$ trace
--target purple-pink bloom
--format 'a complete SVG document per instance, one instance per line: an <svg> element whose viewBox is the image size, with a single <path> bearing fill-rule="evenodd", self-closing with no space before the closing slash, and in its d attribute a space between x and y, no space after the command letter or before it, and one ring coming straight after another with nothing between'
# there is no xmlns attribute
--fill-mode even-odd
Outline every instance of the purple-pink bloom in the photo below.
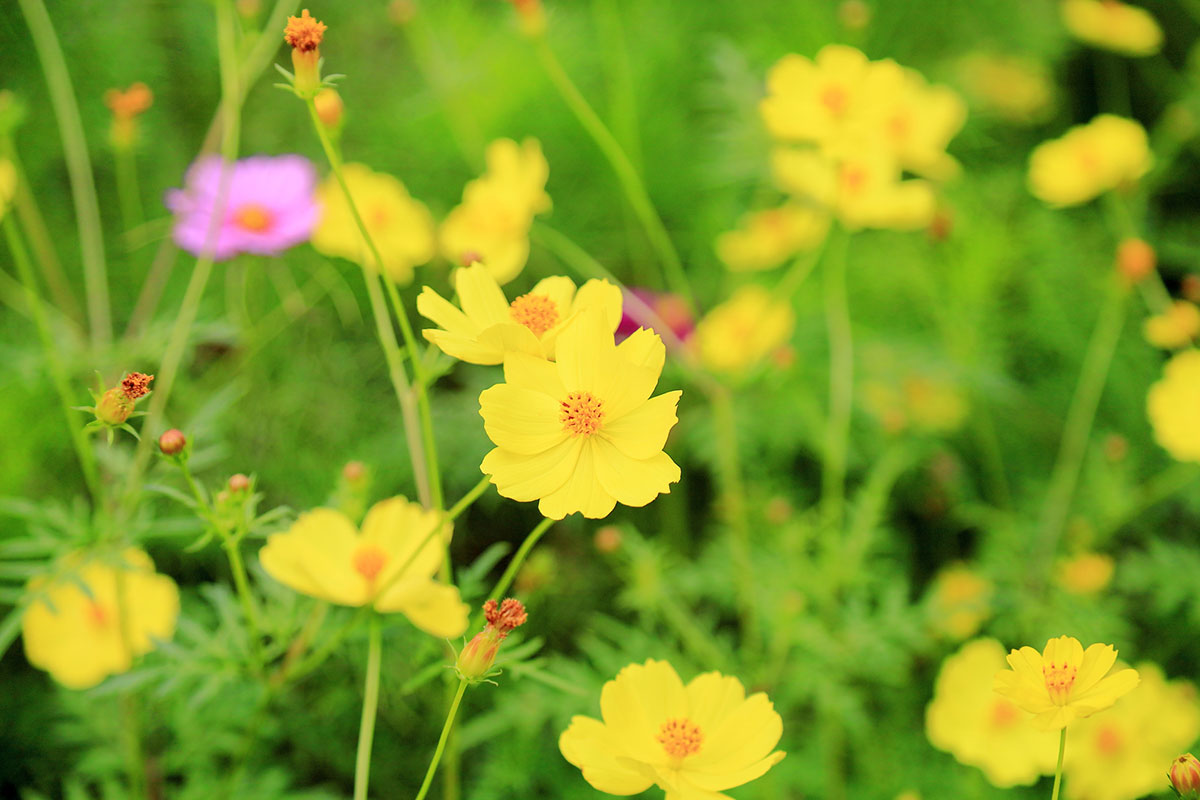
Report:
<svg viewBox="0 0 1200 800"><path fill-rule="evenodd" d="M625 338L640 328L661 328L660 322L666 324L675 338L682 343L686 343L693 331L695 322L685 301L677 295L640 288L625 289L622 319L616 331L617 340ZM670 345L670 337L664 337L666 342Z"/></svg>
<svg viewBox="0 0 1200 800"><path fill-rule="evenodd" d="M200 158L189 167L183 189L173 189L166 192L165 205L177 216L172 236L179 247L199 257L211 246L214 260L224 260L242 252L264 255L275 255L308 239L320 216L320 206L315 197L316 172L311 163L300 155L254 156L239 160L231 165L223 211L212 242L208 241L222 181L223 159L215 155Z"/></svg>

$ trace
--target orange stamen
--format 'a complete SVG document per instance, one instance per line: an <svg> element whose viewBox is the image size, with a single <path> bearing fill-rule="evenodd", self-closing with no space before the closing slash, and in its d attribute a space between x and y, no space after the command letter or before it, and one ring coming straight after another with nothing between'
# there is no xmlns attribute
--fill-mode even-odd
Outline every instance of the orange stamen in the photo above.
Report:
<svg viewBox="0 0 1200 800"><path fill-rule="evenodd" d="M685 718L677 718L669 720L662 725L656 739L672 759L680 760L699 751L703 742L703 735L698 725Z"/></svg>
<svg viewBox="0 0 1200 800"><path fill-rule="evenodd" d="M587 392L572 392L560 404L560 419L565 430L576 436L581 435L590 436L600 429L604 413L602 401Z"/></svg>
<svg viewBox="0 0 1200 800"><path fill-rule="evenodd" d="M324 31L328 28L325 24L311 17L308 10L304 9L300 17L289 17L285 30L285 41L296 50L307 52L316 50L322 41Z"/></svg>
<svg viewBox="0 0 1200 800"><path fill-rule="evenodd" d="M242 206L235 210L232 216L234 224L244 230L254 233L261 233L270 229L274 221L274 216L270 210L260 204L250 203Z"/></svg>
<svg viewBox="0 0 1200 800"><path fill-rule="evenodd" d="M560 315L556 303L546 295L534 294L530 293L517 298L510 304L510 314L513 320L531 330L536 336L540 337L559 323Z"/></svg>
<svg viewBox="0 0 1200 800"><path fill-rule="evenodd" d="M384 567L387 561L387 555L377 545L363 545L353 554L353 568L369 582L374 582L377 577Z"/></svg>

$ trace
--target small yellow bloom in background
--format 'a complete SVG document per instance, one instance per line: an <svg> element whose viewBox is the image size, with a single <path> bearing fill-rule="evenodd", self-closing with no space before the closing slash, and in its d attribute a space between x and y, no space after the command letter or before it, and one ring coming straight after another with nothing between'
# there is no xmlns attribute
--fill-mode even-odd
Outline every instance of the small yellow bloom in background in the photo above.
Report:
<svg viewBox="0 0 1200 800"><path fill-rule="evenodd" d="M168 640L173 636L179 611L179 592L172 578L156 573L150 557L138 548L126 548L120 555L120 561L108 562L76 552L63 559L64 573L51 578L37 577L30 581L26 591L32 600L22 620L22 633L26 657L32 665L48 671L55 680L71 689L85 689L97 685L108 676L129 671L134 658L154 650L156 640Z"/></svg>
<svg viewBox="0 0 1200 800"><path fill-rule="evenodd" d="M525 266L529 251L528 235L534 216L551 210L551 201L544 188L549 174L549 166L536 139L526 138L521 145L510 139L500 139L489 144L485 155L487 168L484 175L468 183L464 189L462 203L450 212L439 230L440 249L445 258L456 264L465 264L480 261L486 265L499 284L503 285L517 276Z"/></svg>
<svg viewBox="0 0 1200 800"><path fill-rule="evenodd" d="M610 322L598 307L585 308L557 338L556 363L515 351L504 356L504 381L480 394L480 412L487 435L496 446L485 457L480 467L503 496L523 502L538 500L541 514L555 520L577 511L590 518L605 518L618 502L628 506L643 507L680 479L680 469L663 450L669 431L677 421L676 408L681 392L676 390L651 398L665 361L665 347L657 334L642 328L616 346Z"/></svg>
<svg viewBox="0 0 1200 800"><path fill-rule="evenodd" d="M1032 724L1033 715L992 691L992 676L1005 665L1004 649L1000 642L989 638L972 640L943 662L935 684L934 695L926 709L925 720L926 736L935 748L952 754L960 763L980 769L990 783L1001 788L1034 784L1041 775L1053 772L1056 763L1057 743L1055 734L1035 729Z"/></svg>
<svg viewBox="0 0 1200 800"><path fill-rule="evenodd" d="M958 163L944 152L951 139L960 131L966 120L967 113L966 104L957 93L945 86L931 86L919 72L901 67L890 60L874 63L873 69L880 74L880 79L867 83L866 96L870 116L874 118L870 126L871 135L879 138L886 151L894 157L902 169L937 180L945 180L958 174Z"/></svg>
<svg viewBox="0 0 1200 800"><path fill-rule="evenodd" d="M4 217L15 194L17 186L17 174L14 165L7 159L0 158L0 220Z"/></svg>
<svg viewBox="0 0 1200 800"><path fill-rule="evenodd" d="M959 562L943 568L933 579L928 597L928 611L930 624L938 633L953 640L962 640L974 635L992 614L991 599L994 589L993 583L966 564Z"/></svg>
<svg viewBox="0 0 1200 800"><path fill-rule="evenodd" d="M958 65L958 74L966 92L973 101L973 106L1014 123L1031 124L1043 121L1052 109L1054 98L1054 85L1049 71L1043 62L1017 56L977 53L963 58Z"/></svg>
<svg viewBox="0 0 1200 800"><path fill-rule="evenodd" d="M1200 406L1200 351L1189 349L1174 356L1166 365L1163 378L1150 387L1147 400L1148 415L1152 425L1156 441L1170 453L1172 457L1180 461L1200 461L1200 415L1196 414Z"/></svg>
<svg viewBox="0 0 1200 800"><path fill-rule="evenodd" d="M1152 345L1164 349L1176 349L1189 346L1200 332L1200 308L1186 300L1176 300L1161 314L1148 318L1143 327L1144 338Z"/></svg>
<svg viewBox="0 0 1200 800"><path fill-rule="evenodd" d="M1060 586L1069 593L1080 595L1093 595L1107 587L1111 581L1116 566L1112 557L1103 553L1087 552L1059 562L1057 566L1056 577Z"/></svg>
<svg viewBox="0 0 1200 800"><path fill-rule="evenodd" d="M362 164L350 163L341 168L351 195L366 227L379 251L387 272L397 283L406 284L412 280L414 266L426 263L435 255L433 218L424 204L410 197L402 182L392 176L374 171ZM364 241L337 180L331 175L318 187L317 196L323 210L320 222L312 235L311 242L314 248L325 255L344 258L374 269L373 257Z"/></svg>
<svg viewBox="0 0 1200 800"><path fill-rule="evenodd" d="M746 285L734 291L730 298L708 312L697 324L693 338L700 360L706 367L721 372L734 373L743 372L758 364L772 352L787 342L791 335L795 321L794 311L788 303L776 300L767 289L757 285Z"/></svg>
<svg viewBox="0 0 1200 800"><path fill-rule="evenodd" d="M585 780L598 791L616 795L635 795L657 785L672 800L716 800L727 796L718 793L756 779L780 761L786 753L774 750L782 734L782 719L763 692L746 697L741 681L715 672L700 674L685 686L669 662L649 660L642 664L630 664L603 687L600 701L602 720L576 715L558 741L564 759L580 769Z"/></svg>
<svg viewBox="0 0 1200 800"><path fill-rule="evenodd" d="M828 232L829 215L811 206L799 203L787 203L781 207L747 214L740 220L738 229L721 234L716 240L715 247L718 257L732 271L758 271L772 269L798 253L814 249L823 242Z"/></svg>
<svg viewBox="0 0 1200 800"><path fill-rule="evenodd" d="M509 303L491 271L484 264L476 263L455 272L453 278L461 309L456 307L426 285L417 299L417 311L441 329L425 329L422 335L448 355L470 363L489 365L502 363L505 352L522 352L542 358L554 359L557 338L566 325L585 308L598 307L610 325L610 331L615 331L621 320L623 297L620 289L605 280L588 280L579 290L569 278L560 276L543 279L528 292Z"/></svg>
<svg viewBox="0 0 1200 800"><path fill-rule="evenodd" d="M1164 768L1181 749L1192 745L1200 733L1200 710L1194 685L1187 681L1167 681L1159 666L1147 662L1136 665L1142 681L1123 701L1107 712L1078 722L1072 726L1064 761L1065 795L1068 800L1133 800L1160 792L1165 786Z"/></svg>
<svg viewBox="0 0 1200 800"><path fill-rule="evenodd" d="M1150 170L1153 161L1145 129L1136 121L1103 113L1086 124L1073 127L1062 137L1042 143L1035 148L1030 157L1029 187L1035 196L1052 206L1070 206L1085 203L1106 191L1131 186Z"/></svg>
<svg viewBox="0 0 1200 800"><path fill-rule="evenodd" d="M1035 715L1034 725L1043 730L1059 730L1075 720L1108 708L1138 685L1139 676L1135 669L1121 669L1109 675L1118 653L1111 645L1095 643L1085 650L1077 639L1065 635L1048 641L1042 654L1028 646L1011 651L1006 660L1012 669L997 672L994 681L995 691L1013 700L1017 705Z"/></svg>
<svg viewBox="0 0 1200 800"><path fill-rule="evenodd" d="M1161 28L1153 16L1145 9L1115 0L1063 0L1060 7L1062 19L1069 32L1084 43L1126 55L1139 57L1154 55L1161 49L1163 34Z"/></svg>
<svg viewBox="0 0 1200 800"><path fill-rule="evenodd" d="M871 74L871 64L862 52L849 46L831 44L821 49L813 60L796 54L785 55L767 73L767 97L761 101L760 112L770 135L778 140L807 142L834 147L859 121L864 86Z"/></svg>
<svg viewBox="0 0 1200 800"><path fill-rule="evenodd" d="M264 570L281 583L298 592L339 605L356 606L372 605L379 613L401 612L417 627L433 635L448 638L461 635L467 627L469 609L462 601L457 588L434 580L453 530L441 515L399 496L375 504L367 513L360 532L343 513L323 507L302 514L287 532L271 534L259 555Z"/></svg>

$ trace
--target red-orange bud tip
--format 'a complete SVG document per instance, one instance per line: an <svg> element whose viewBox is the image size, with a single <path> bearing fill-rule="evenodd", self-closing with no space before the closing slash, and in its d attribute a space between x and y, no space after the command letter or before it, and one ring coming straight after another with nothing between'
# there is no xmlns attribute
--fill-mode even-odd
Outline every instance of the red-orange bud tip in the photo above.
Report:
<svg viewBox="0 0 1200 800"><path fill-rule="evenodd" d="M228 482L228 487L231 492L236 493L246 491L250 486L250 479L244 474L239 473L232 476Z"/></svg>
<svg viewBox="0 0 1200 800"><path fill-rule="evenodd" d="M146 395L149 391L149 385L154 379L155 375L149 375L137 372L130 372L123 379L120 386L126 397L131 400L136 400Z"/></svg>
<svg viewBox="0 0 1200 800"><path fill-rule="evenodd" d="M1197 800L1200 796L1200 760L1190 753L1186 753L1175 758L1172 762L1169 772L1169 777L1172 785L1183 800Z"/></svg>
<svg viewBox="0 0 1200 800"><path fill-rule="evenodd" d="M305 8L300 17L289 17L285 30L285 41L294 49L303 52L309 52L317 49L321 43L327 26L323 23L310 16L309 11Z"/></svg>
<svg viewBox="0 0 1200 800"><path fill-rule="evenodd" d="M1119 272L1132 284L1137 283L1149 276L1156 267L1156 253L1153 247L1143 240L1138 238L1127 238L1118 245L1116 257L1116 265Z"/></svg>
<svg viewBox="0 0 1200 800"><path fill-rule="evenodd" d="M523 605L520 601L513 598L508 598L498 605L494 599L490 599L484 604L483 608L488 625L496 629L501 638L505 636L512 630L527 622L527 614Z"/></svg>
<svg viewBox="0 0 1200 800"><path fill-rule="evenodd" d="M151 107L153 100L153 94L146 84L137 81L126 90L112 89L107 90L104 95L104 102L116 118L130 119L146 111Z"/></svg>
<svg viewBox="0 0 1200 800"><path fill-rule="evenodd" d="M351 461L344 466L342 472L343 478L349 482L356 483L362 480L366 475L366 467L364 463L360 461Z"/></svg>
<svg viewBox="0 0 1200 800"><path fill-rule="evenodd" d="M597 550L602 553L609 554L616 552L621 547L623 537L620 529L616 526L611 525L607 525L598 529L594 536L594 545Z"/></svg>
<svg viewBox="0 0 1200 800"><path fill-rule="evenodd" d="M160 437L158 442L161 452L166 455L171 456L177 455L183 451L186 446L187 442L185 434L181 431L177 429L171 429L164 432Z"/></svg>

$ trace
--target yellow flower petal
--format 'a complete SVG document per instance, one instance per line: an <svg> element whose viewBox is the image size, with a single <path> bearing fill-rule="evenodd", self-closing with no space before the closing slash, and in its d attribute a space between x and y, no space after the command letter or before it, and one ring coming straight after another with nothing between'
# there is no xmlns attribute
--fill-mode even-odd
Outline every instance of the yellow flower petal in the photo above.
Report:
<svg viewBox="0 0 1200 800"><path fill-rule="evenodd" d="M607 516L615 506L617 500L605 488L598 478L596 467L595 448L584 442L577 461L566 481L560 488L541 497L539 501L539 512L551 519L561 519L569 514L580 512L587 518L598 519Z"/></svg>
<svg viewBox="0 0 1200 800"><path fill-rule="evenodd" d="M579 438L570 438L542 453L530 456L522 455L495 448L486 455L481 465L481 471L491 476L491 481L502 496L525 502L535 500L557 491L565 485L579 462L583 443Z"/></svg>
<svg viewBox="0 0 1200 800"><path fill-rule="evenodd" d="M640 793L652 786L654 782L645 769L640 769L627 758L622 758L623 748L613 738L604 724L592 718L576 715L559 739L559 748L566 760L580 769L586 781L597 790L614 795L630 795Z"/></svg>
<svg viewBox="0 0 1200 800"><path fill-rule="evenodd" d="M662 451L670 431L677 421L676 406L683 392L676 390L649 399L643 404L614 420L606 420L600 436L621 451L624 455L634 459L648 459Z"/></svg>
<svg viewBox="0 0 1200 800"><path fill-rule="evenodd" d="M468 624L469 608L462 600L457 587L427 579L423 580L404 580L382 595L375 603L377 610L384 612L400 611L416 626L431 635L446 638L458 637L465 632Z"/></svg>
<svg viewBox="0 0 1200 800"><path fill-rule="evenodd" d="M521 353L510 353L504 360L504 373L506 382L519 387L542 392L554 398L566 397L567 390L560 379L558 370L555 364L544 359Z"/></svg>
<svg viewBox="0 0 1200 800"><path fill-rule="evenodd" d="M549 449L567 439L569 435L558 418L560 408L558 400L543 393L508 383L496 385L484 391L480 397L481 407L487 409L484 419L486 433L497 446L515 454L534 455Z"/></svg>
<svg viewBox="0 0 1200 800"><path fill-rule="evenodd" d="M403 497L394 497L376 503L366 514L356 546L375 545L387 554L387 561L377 578L377 586L386 586L399 577L403 580L428 578L437 572L442 562L444 549L451 537L451 526L444 522L440 512L425 509Z"/></svg>
<svg viewBox="0 0 1200 800"><path fill-rule="evenodd" d="M354 551L357 545L357 532L351 522L340 512L325 508L318 508L301 515L288 532L271 534L259 555L264 570L274 578L295 591L342 605L361 606L367 602L367 587L362 577L353 571L352 564Z"/></svg>
<svg viewBox="0 0 1200 800"><path fill-rule="evenodd" d="M643 664L631 664L622 669L613 681L606 683L601 693L601 710L604 722L611 733L623 745L630 757L649 764L667 763L667 756L662 745L656 738L663 722L670 719L687 717L689 711L686 691L678 675L668 662L650 659Z"/></svg>
<svg viewBox="0 0 1200 800"><path fill-rule="evenodd" d="M670 492L670 484L680 481L681 471L672 459L660 450L648 459L635 459L627 456L610 443L597 437L585 451L590 451L593 458L595 477L604 491L623 504L633 507L640 507L648 504L661 494Z"/></svg>
<svg viewBox="0 0 1200 800"><path fill-rule="evenodd" d="M482 330L491 326L512 321L509 312L509 305L499 285L485 266L477 263L456 271L454 277L455 285L464 314Z"/></svg>
<svg viewBox="0 0 1200 800"><path fill-rule="evenodd" d="M468 337L476 336L479 331L479 326L471 321L462 311L426 285L418 296L416 303L418 313L435 323L446 332Z"/></svg>

